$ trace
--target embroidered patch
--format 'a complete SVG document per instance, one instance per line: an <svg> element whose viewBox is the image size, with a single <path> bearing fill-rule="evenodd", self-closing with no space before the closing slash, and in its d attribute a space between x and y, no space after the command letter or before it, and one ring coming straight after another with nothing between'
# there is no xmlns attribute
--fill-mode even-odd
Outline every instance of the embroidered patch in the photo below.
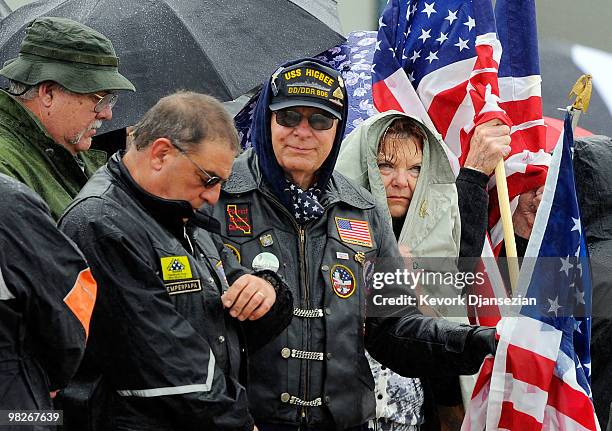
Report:
<svg viewBox="0 0 612 431"><path fill-rule="evenodd" d="M341 298L347 298L351 296L354 292L356 288L355 278L351 270L347 267L343 265L337 264L332 267L331 273L331 277L332 287L335 293Z"/></svg>
<svg viewBox="0 0 612 431"><path fill-rule="evenodd" d="M226 231L229 236L252 236L252 226L250 214L250 205L247 203L240 204L226 204Z"/></svg>
<svg viewBox="0 0 612 431"><path fill-rule="evenodd" d="M164 281L168 281L186 279L192 278L192 274L188 257L186 256L170 256L161 258L161 266L163 278Z"/></svg>
<svg viewBox="0 0 612 431"><path fill-rule="evenodd" d="M183 281L178 282L168 283L165 284L167 291L169 295L174 295L193 292L200 291L202 290L201 283L199 279Z"/></svg>
<svg viewBox="0 0 612 431"><path fill-rule="evenodd" d="M241 255L237 248L234 246L228 243L224 243L224 246L231 250L234 255L239 263L241 263Z"/></svg>
<svg viewBox="0 0 612 431"><path fill-rule="evenodd" d="M336 227L341 240L345 243L354 244L367 247L372 247L372 241L368 221L350 219L346 218L335 217Z"/></svg>

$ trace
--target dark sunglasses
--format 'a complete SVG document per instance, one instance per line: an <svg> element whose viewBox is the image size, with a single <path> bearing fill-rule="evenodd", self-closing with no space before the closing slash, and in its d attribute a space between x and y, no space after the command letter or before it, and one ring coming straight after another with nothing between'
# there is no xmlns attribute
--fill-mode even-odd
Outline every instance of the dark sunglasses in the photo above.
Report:
<svg viewBox="0 0 612 431"><path fill-rule="evenodd" d="M286 127L295 127L300 124L304 115L299 112L289 109L285 109L276 111L276 122L280 125ZM314 113L307 117L309 126L315 130L329 130L333 126L335 118L331 116L321 113Z"/></svg>
<svg viewBox="0 0 612 431"><path fill-rule="evenodd" d="M173 146L194 165L200 172L204 174L207 178L206 180L201 178L202 184L205 189L210 189L216 186L217 184L225 182L221 177L215 175L211 175L205 170L198 165L194 160L190 158L186 151L177 145L172 141L170 141Z"/></svg>

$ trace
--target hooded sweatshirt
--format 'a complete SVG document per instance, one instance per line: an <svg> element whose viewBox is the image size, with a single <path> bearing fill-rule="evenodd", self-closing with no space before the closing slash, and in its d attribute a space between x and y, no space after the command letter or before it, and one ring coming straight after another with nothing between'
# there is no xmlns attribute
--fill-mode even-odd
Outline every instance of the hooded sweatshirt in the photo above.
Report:
<svg viewBox="0 0 612 431"><path fill-rule="evenodd" d="M441 142L436 134L431 131L419 120L397 111L388 111L371 117L346 137L342 145L336 169L371 192L383 207L387 205L385 188L377 163L378 146L384 132L394 120L403 116L411 118L416 121L426 134L426 138L423 144L423 160L420 174L410 205L399 234L398 241L400 245L407 245L413 256L455 258L459 255L461 227L455 178Z"/></svg>
<svg viewBox="0 0 612 431"><path fill-rule="evenodd" d="M294 208L290 193L287 189L286 177L274 154L270 130L271 112L269 107L272 96L270 81L269 79L263 88L256 107L251 130L252 143L257 156L259 167L263 177L281 203L293 214ZM336 164L345 127L345 122L339 121L331 152L316 174L315 182L318 189L324 194ZM281 67L287 67L305 61L306 59L300 59L286 63ZM343 109L343 118L347 118L349 104L345 103ZM330 67L326 63L313 59L307 59L326 67Z"/></svg>

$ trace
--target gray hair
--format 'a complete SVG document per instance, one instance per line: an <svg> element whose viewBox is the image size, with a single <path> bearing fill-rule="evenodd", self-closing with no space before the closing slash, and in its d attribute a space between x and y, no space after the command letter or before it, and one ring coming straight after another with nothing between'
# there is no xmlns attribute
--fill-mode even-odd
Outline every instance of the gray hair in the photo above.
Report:
<svg viewBox="0 0 612 431"><path fill-rule="evenodd" d="M53 82L59 89L61 91L68 94L76 94L67 89L59 84L52 81L46 81L33 85L26 84L18 81L12 80L8 80L8 93L13 95L19 99L26 101L32 100L38 96L39 87L44 83Z"/></svg>
<svg viewBox="0 0 612 431"><path fill-rule="evenodd" d="M38 91L40 84L32 85L25 84L14 80L9 80L8 92L18 98L22 100L33 100L38 95Z"/></svg>
<svg viewBox="0 0 612 431"><path fill-rule="evenodd" d="M191 149L206 140L224 141L235 153L240 151L238 135L232 118L217 99L207 95L186 91L180 91L159 100L143 117L134 127L131 133L136 150L146 149L155 139L166 138L172 141L177 145L184 144L186 150Z"/></svg>

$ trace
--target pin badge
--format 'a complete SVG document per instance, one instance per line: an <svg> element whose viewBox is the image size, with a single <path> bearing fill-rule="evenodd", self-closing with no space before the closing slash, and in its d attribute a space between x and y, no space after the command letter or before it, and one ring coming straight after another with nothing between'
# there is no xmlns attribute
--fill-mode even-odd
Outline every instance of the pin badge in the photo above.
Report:
<svg viewBox="0 0 612 431"><path fill-rule="evenodd" d="M277 257L273 254L268 252L264 252L259 254L254 258L251 266L253 270L257 271L266 270L270 270L276 273L279 268L279 261Z"/></svg>
<svg viewBox="0 0 612 431"><path fill-rule="evenodd" d="M344 252L336 252L337 259L348 260L349 260L349 254Z"/></svg>
<svg viewBox="0 0 612 431"><path fill-rule="evenodd" d="M260 236L259 240L262 246L264 247L268 247L274 244L274 242L273 238L271 234L267 234Z"/></svg>
<svg viewBox="0 0 612 431"><path fill-rule="evenodd" d="M354 257L354 260L363 266L366 260L366 257L364 253L362 252L357 252Z"/></svg>

